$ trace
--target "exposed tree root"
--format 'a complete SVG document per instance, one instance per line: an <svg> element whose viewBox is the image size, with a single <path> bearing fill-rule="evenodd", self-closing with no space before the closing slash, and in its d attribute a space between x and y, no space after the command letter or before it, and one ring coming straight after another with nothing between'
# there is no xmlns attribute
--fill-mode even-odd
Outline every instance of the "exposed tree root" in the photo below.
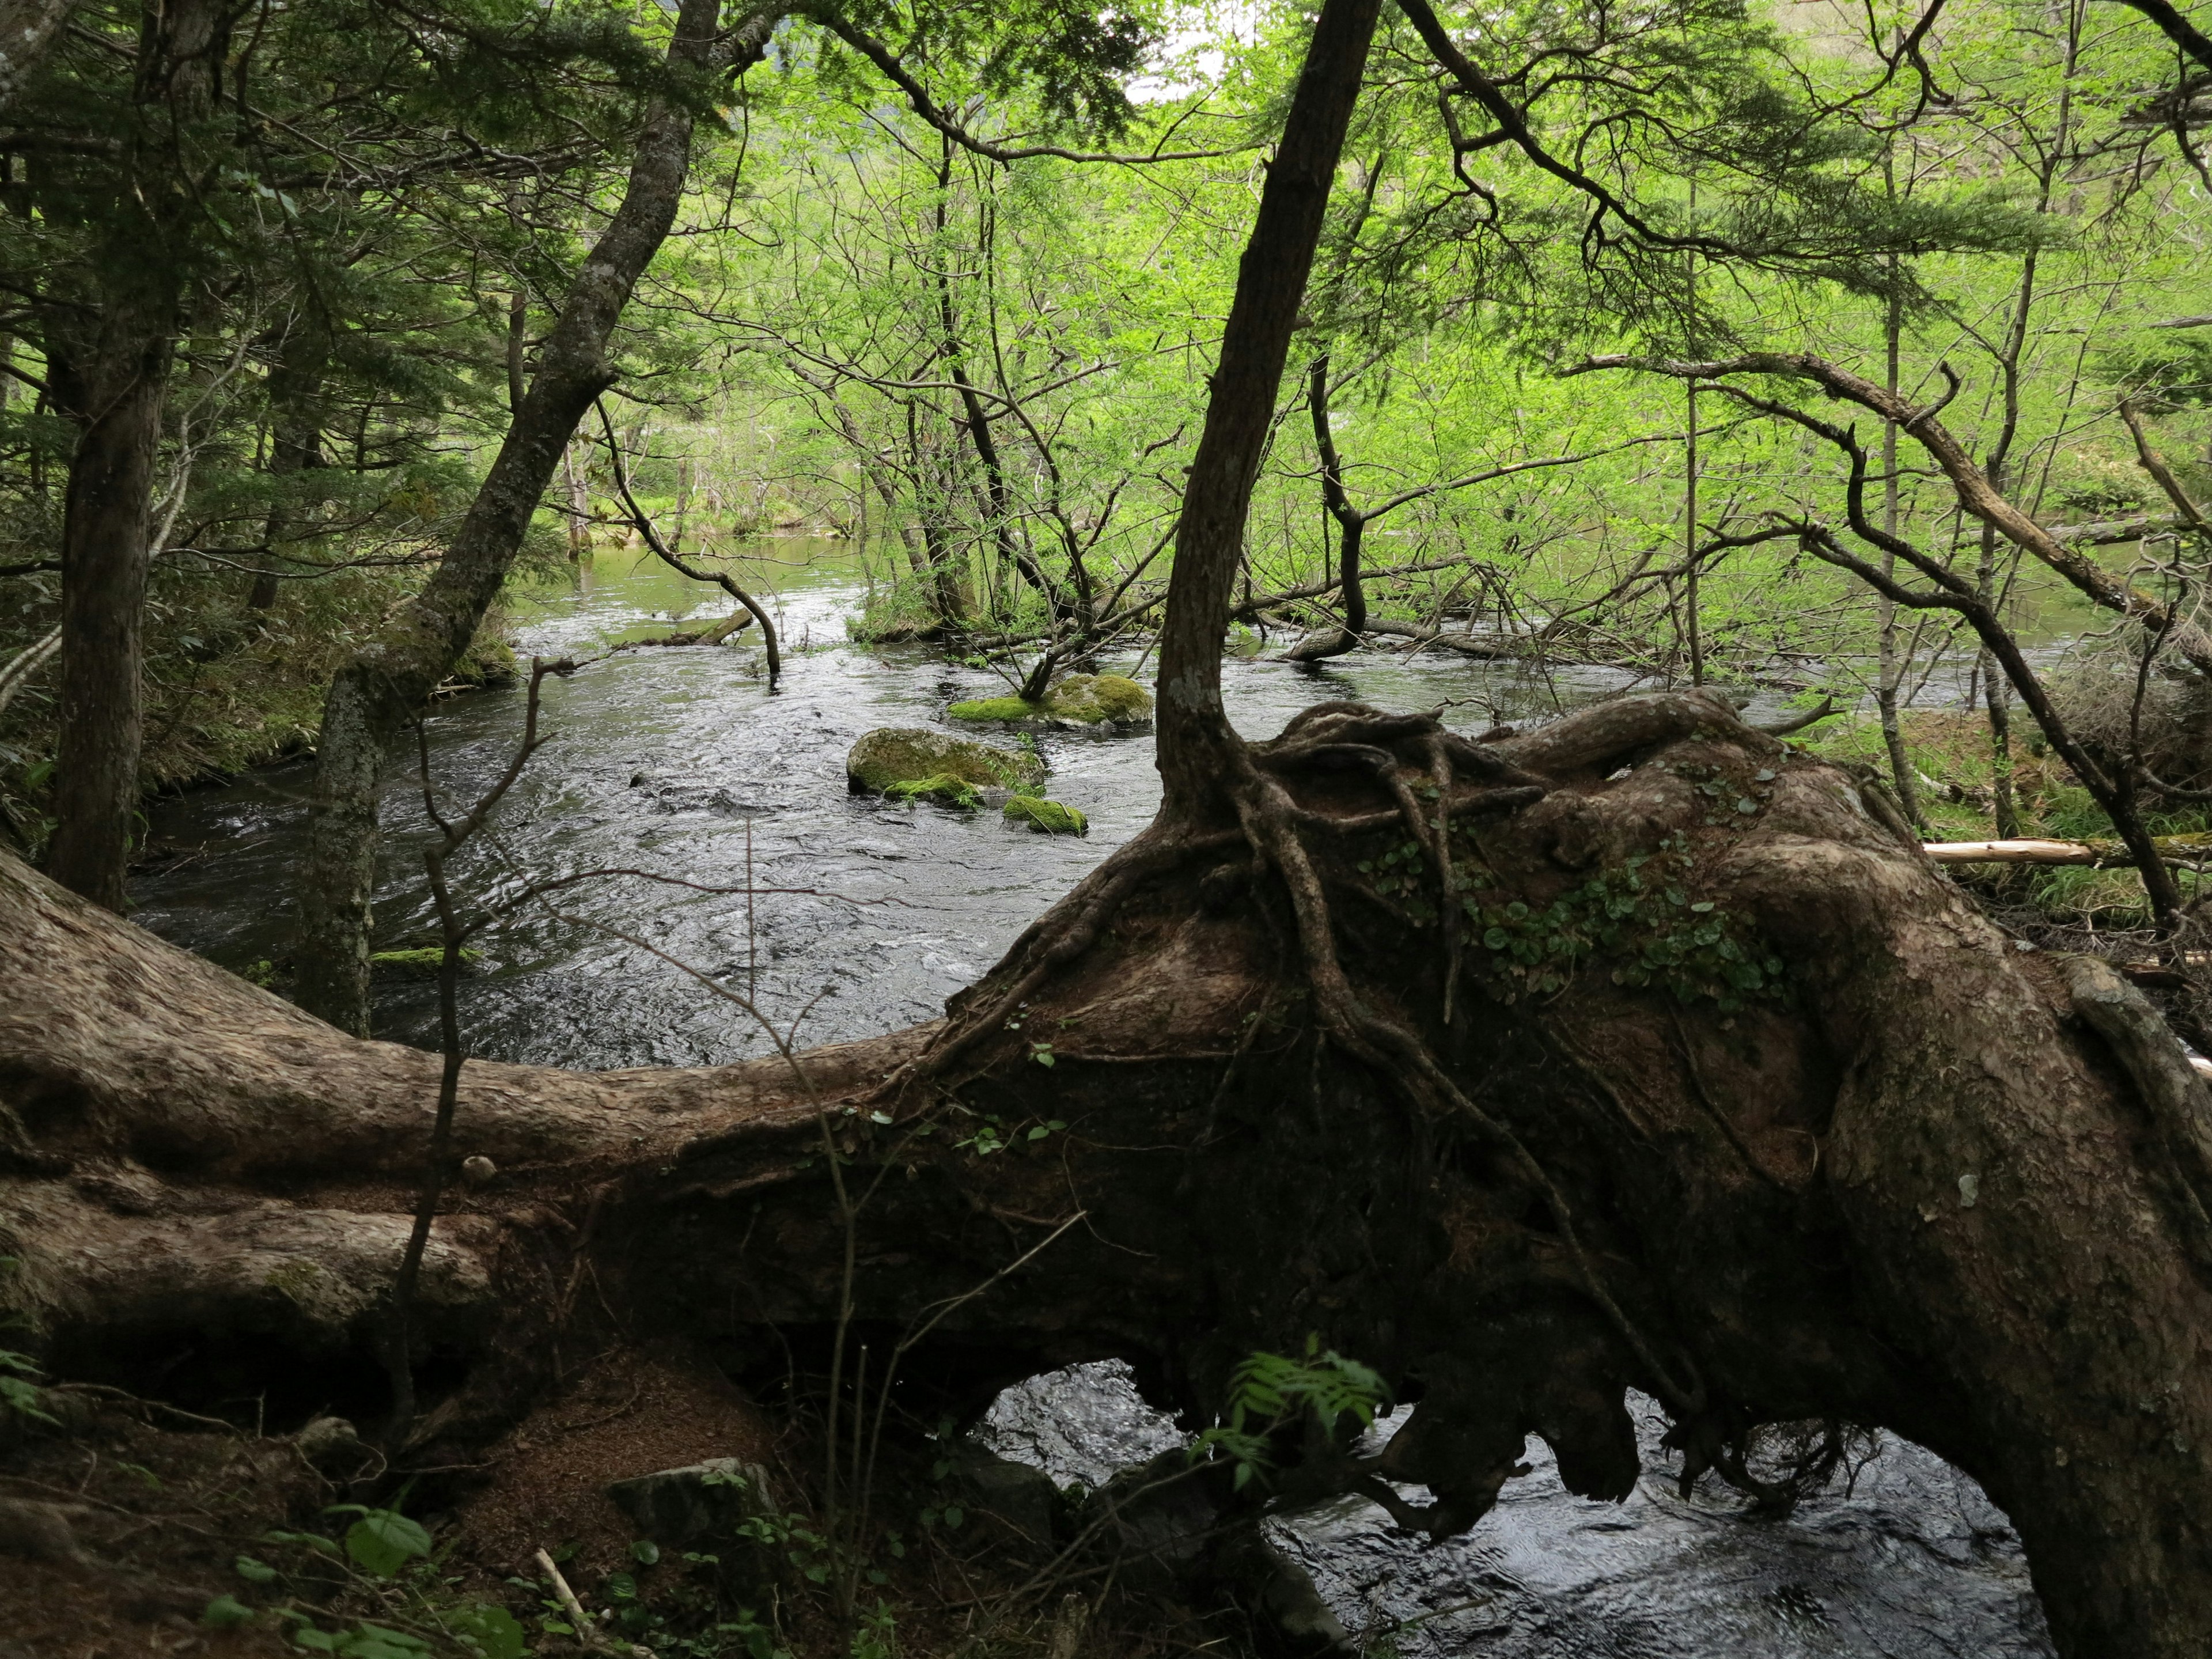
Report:
<svg viewBox="0 0 2212 1659"><path fill-rule="evenodd" d="M1468 742L1428 719L1330 705L1242 756L1222 785L1234 818L1164 823L1106 861L935 1025L783 1063L594 1076L470 1062L461 1077L453 1151L497 1166L441 1214L423 1261L424 1412L401 1466L469 1464L566 1370L609 1341L679 1334L760 1388L809 1387L902 1352L891 1398L915 1414L975 1410L1003 1382L1059 1363L1126 1357L1156 1396L1210 1414L1240 1358L1320 1340L1374 1366L1417 1407L1374 1468L1331 1446L1285 1445L1279 1495L1425 1484L1436 1503L1401 1518L1437 1534L1472 1523L1541 1434L1571 1491L1619 1498L1638 1474L1626 1389L1661 1399L1683 1453L1777 1504L1844 1455L1819 1429L1778 1467L1752 1452L1763 1425L1834 1422L1892 1427L1967 1468L2019 1524L2063 1651L2186 1655L2212 1620L2204 1530L2212 1428L2212 1276L2203 1265L2202 1101L2180 1053L2128 986L2077 987L1993 930L1843 775L1741 725L1720 699L1687 694L1618 700L1534 732ZM0 1004L0 1249L24 1263L8 1291L59 1370L128 1385L155 1376L190 1410L223 1398L210 1353L285 1355L302 1391L361 1391L436 1095L436 1057L349 1039L0 860L0 950L33 965Z"/></svg>

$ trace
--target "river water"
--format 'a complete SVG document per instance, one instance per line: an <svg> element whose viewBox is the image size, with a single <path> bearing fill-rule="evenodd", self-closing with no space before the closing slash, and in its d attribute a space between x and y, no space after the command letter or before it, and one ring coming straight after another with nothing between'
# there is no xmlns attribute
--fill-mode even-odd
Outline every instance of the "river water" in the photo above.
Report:
<svg viewBox="0 0 2212 1659"><path fill-rule="evenodd" d="M991 672L948 665L924 647L860 648L845 641L864 579L848 549L791 538L748 562L739 578L771 594L786 639L784 684L771 696L755 645L625 651L547 685L540 725L551 735L498 813L495 831L455 863L456 890L483 904L552 876L614 866L681 879L689 888L627 875L596 878L490 931L462 994L465 1042L484 1058L590 1067L721 1063L763 1052L770 1040L756 1018L692 976L740 991L787 1037L806 1045L868 1036L937 1015L945 997L977 978L1038 912L1152 817L1159 798L1150 737L1042 737L1051 795L1090 816L1087 839L1053 837L928 805L896 805L848 794L842 762L854 739L872 726L934 725L948 701L1003 690ZM1646 1479L1626 1505L1593 1504L1565 1494L1540 1442L1529 1443L1533 1470L1467 1538L1425 1549L1393 1533L1379 1509L1356 1501L1284 1523L1278 1537L1347 1625L1414 1659L1720 1659L1721 1656L2042 1656L2050 1651L2016 1539L1973 1484L1921 1449L1893 1440L1851 1490L1816 1498L1787 1522L1755 1522L1711 1493L1674 1498L1652 1431ZM167 857L133 886L137 921L236 969L285 958L309 767L301 762L162 802L152 829ZM1437 707L1461 730L1542 716L1626 686L1625 674L1366 653L1316 668L1232 659L1224 692L1238 730L1264 737L1312 702L1353 697L1398 710ZM523 654L584 656L724 608L718 592L623 554L604 554L573 588L517 605ZM466 805L504 769L521 732L523 694L508 689L443 702L424 721L431 779L444 802ZM377 902L377 949L429 944L434 923L419 859L428 827L412 753L400 757L385 808L391 831ZM1100 1467L1071 1471L1096 1486L1118 1444L1136 1462L1168 1431L1095 1376L1030 1386L1029 1420L1051 1419ZM432 987L400 972L377 979L377 1035L429 1044L435 1020ZM754 897L697 890L750 885L780 890ZM1105 667L1144 673L1135 656Z"/></svg>

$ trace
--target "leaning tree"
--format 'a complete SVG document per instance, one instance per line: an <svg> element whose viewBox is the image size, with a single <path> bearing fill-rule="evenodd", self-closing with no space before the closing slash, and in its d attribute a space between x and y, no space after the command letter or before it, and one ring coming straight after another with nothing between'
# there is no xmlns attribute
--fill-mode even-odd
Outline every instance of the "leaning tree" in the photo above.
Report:
<svg viewBox="0 0 2212 1659"><path fill-rule="evenodd" d="M1446 1534L1481 1516L1536 1432L1577 1493L1620 1498L1639 1473L1626 1391L1661 1401L1687 1465L1757 1484L1744 1449L1759 1425L1815 1419L1893 1427L1963 1466L2015 1520L2063 1654L2196 1655L2212 1621L2205 1517L2212 1510L2212 1102L2156 1013L2100 964L2024 951L1990 926L1849 776L1744 725L1704 691L1616 699L1534 731L1461 737L1428 716L1326 703L1252 744L1223 718L1218 665L1243 513L1380 0L1326 0L1243 264L1183 518L1159 677L1162 815L1039 920L941 1021L863 1042L716 1069L585 1073L471 1061L460 1069L452 1155L489 1164L435 1224L415 1297L423 1407L392 1452L403 1465L465 1464L546 1388L586 1275L638 1340L677 1332L735 1355L815 1337L871 1340L956 1393L1086 1358L1126 1357L1163 1398L1206 1408L1242 1355L1319 1338L1378 1369L1416 1409L1376 1463L1316 1439L1294 1480L1306 1492L1418 1481L1436 1497L1401 1522ZM179 1334L323 1376L374 1374L440 1083L437 1055L352 1038L0 859L0 1249L19 1260L8 1287L57 1371L131 1380ZM1012 1149L982 1157L973 1125L996 1120Z"/></svg>

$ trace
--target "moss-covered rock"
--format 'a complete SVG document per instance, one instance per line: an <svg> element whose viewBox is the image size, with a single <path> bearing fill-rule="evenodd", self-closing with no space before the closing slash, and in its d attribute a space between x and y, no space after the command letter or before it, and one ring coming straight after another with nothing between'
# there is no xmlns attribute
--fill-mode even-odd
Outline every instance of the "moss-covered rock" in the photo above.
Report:
<svg viewBox="0 0 2212 1659"><path fill-rule="evenodd" d="M1056 717L1092 725L1103 720L1128 724L1150 719L1153 708L1153 696L1137 682L1122 675L1071 675L1054 684L1047 693L1047 711Z"/></svg>
<svg viewBox="0 0 2212 1659"><path fill-rule="evenodd" d="M1087 835L1087 818L1080 811L1049 799L1018 794L1006 801L1001 811L1009 823L1025 823L1036 833Z"/></svg>
<svg viewBox="0 0 2212 1659"><path fill-rule="evenodd" d="M368 959L373 969L422 977L435 977L441 970L444 953L441 946L374 951ZM477 965L483 958L480 951L465 947L459 953L461 966L465 969Z"/></svg>
<svg viewBox="0 0 2212 1659"><path fill-rule="evenodd" d="M879 728L864 734L848 754L848 786L856 793L887 793L892 785L949 777L977 788L1014 788L1037 784L1046 774L1043 763L1036 756L921 728Z"/></svg>
<svg viewBox="0 0 2212 1659"><path fill-rule="evenodd" d="M975 786L957 776L939 773L923 779L897 781L888 785L882 792L886 800L908 801L925 799L933 799L947 805L970 810L981 805L981 798Z"/></svg>
<svg viewBox="0 0 2212 1659"><path fill-rule="evenodd" d="M950 705L947 712L951 718L975 722L1019 721L1037 720L1044 716L1043 708L1016 696L1010 696L957 702Z"/></svg>
<svg viewBox="0 0 2212 1659"><path fill-rule="evenodd" d="M951 703L947 713L953 719L981 723L994 722L1042 726L1097 726L1104 722L1123 726L1140 724L1151 719L1153 705L1152 696L1136 682L1122 675L1071 675L1054 684L1040 703L1010 696Z"/></svg>

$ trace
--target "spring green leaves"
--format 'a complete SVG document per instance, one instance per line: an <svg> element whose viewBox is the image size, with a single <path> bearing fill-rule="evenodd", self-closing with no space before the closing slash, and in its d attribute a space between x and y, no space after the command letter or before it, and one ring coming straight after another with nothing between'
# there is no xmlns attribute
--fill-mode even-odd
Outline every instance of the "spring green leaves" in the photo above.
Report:
<svg viewBox="0 0 2212 1659"><path fill-rule="evenodd" d="M58 1420L45 1408L44 1391L31 1380L40 1375L40 1370L28 1356L11 1350L0 1349L0 1412L54 1425Z"/></svg>
<svg viewBox="0 0 2212 1659"><path fill-rule="evenodd" d="M349 1504L334 1507L329 1513L358 1516L344 1534L343 1546L348 1558L362 1571L378 1578L392 1578L410 1559L428 1555L432 1547L430 1535L419 1523L395 1511Z"/></svg>
<svg viewBox="0 0 2212 1659"><path fill-rule="evenodd" d="M1340 1423L1355 1422L1362 1429L1370 1425L1389 1392L1377 1372L1332 1350L1321 1351L1318 1335L1311 1335L1302 1360L1260 1351L1249 1355L1231 1374L1227 1422L1215 1425L1200 1435L1189 1451L1194 1463L1220 1455L1234 1462L1233 1486L1241 1491L1256 1474L1263 1476L1274 1467L1271 1442L1278 1431L1310 1420L1324 1436L1334 1436Z"/></svg>
<svg viewBox="0 0 2212 1659"><path fill-rule="evenodd" d="M325 1628L316 1616L286 1601L270 1608L295 1650L340 1659L426 1659L458 1651L474 1659L525 1659L528 1646L525 1629L507 1609L483 1601L452 1600L453 1582L438 1577L433 1539L426 1528L394 1509L343 1504L325 1513L353 1518L339 1539L316 1533L273 1530L263 1534L263 1543L306 1552L321 1562L343 1567L372 1586L388 1609L404 1608L404 1616L387 1613L391 1624L362 1619L337 1628ZM240 1553L233 1563L238 1577L264 1594L282 1594L291 1574L257 1556ZM218 1629L243 1625L264 1615L234 1595L213 1597L201 1613L203 1626ZM327 1569L307 1576L309 1583L327 1584Z"/></svg>
<svg viewBox="0 0 2212 1659"><path fill-rule="evenodd" d="M1678 837L1652 854L1632 857L1621 868L1571 888L1540 908L1518 899L1500 902L1471 893L1462 902L1487 959L1482 969L1492 991L1503 1001L1556 994L1580 971L1605 971L1617 986L1662 988L1684 1004L1709 998L1724 1012L1738 1010L1745 998L1779 996L1785 989L1785 966L1744 922L1711 901L1691 896L1691 855Z"/></svg>

